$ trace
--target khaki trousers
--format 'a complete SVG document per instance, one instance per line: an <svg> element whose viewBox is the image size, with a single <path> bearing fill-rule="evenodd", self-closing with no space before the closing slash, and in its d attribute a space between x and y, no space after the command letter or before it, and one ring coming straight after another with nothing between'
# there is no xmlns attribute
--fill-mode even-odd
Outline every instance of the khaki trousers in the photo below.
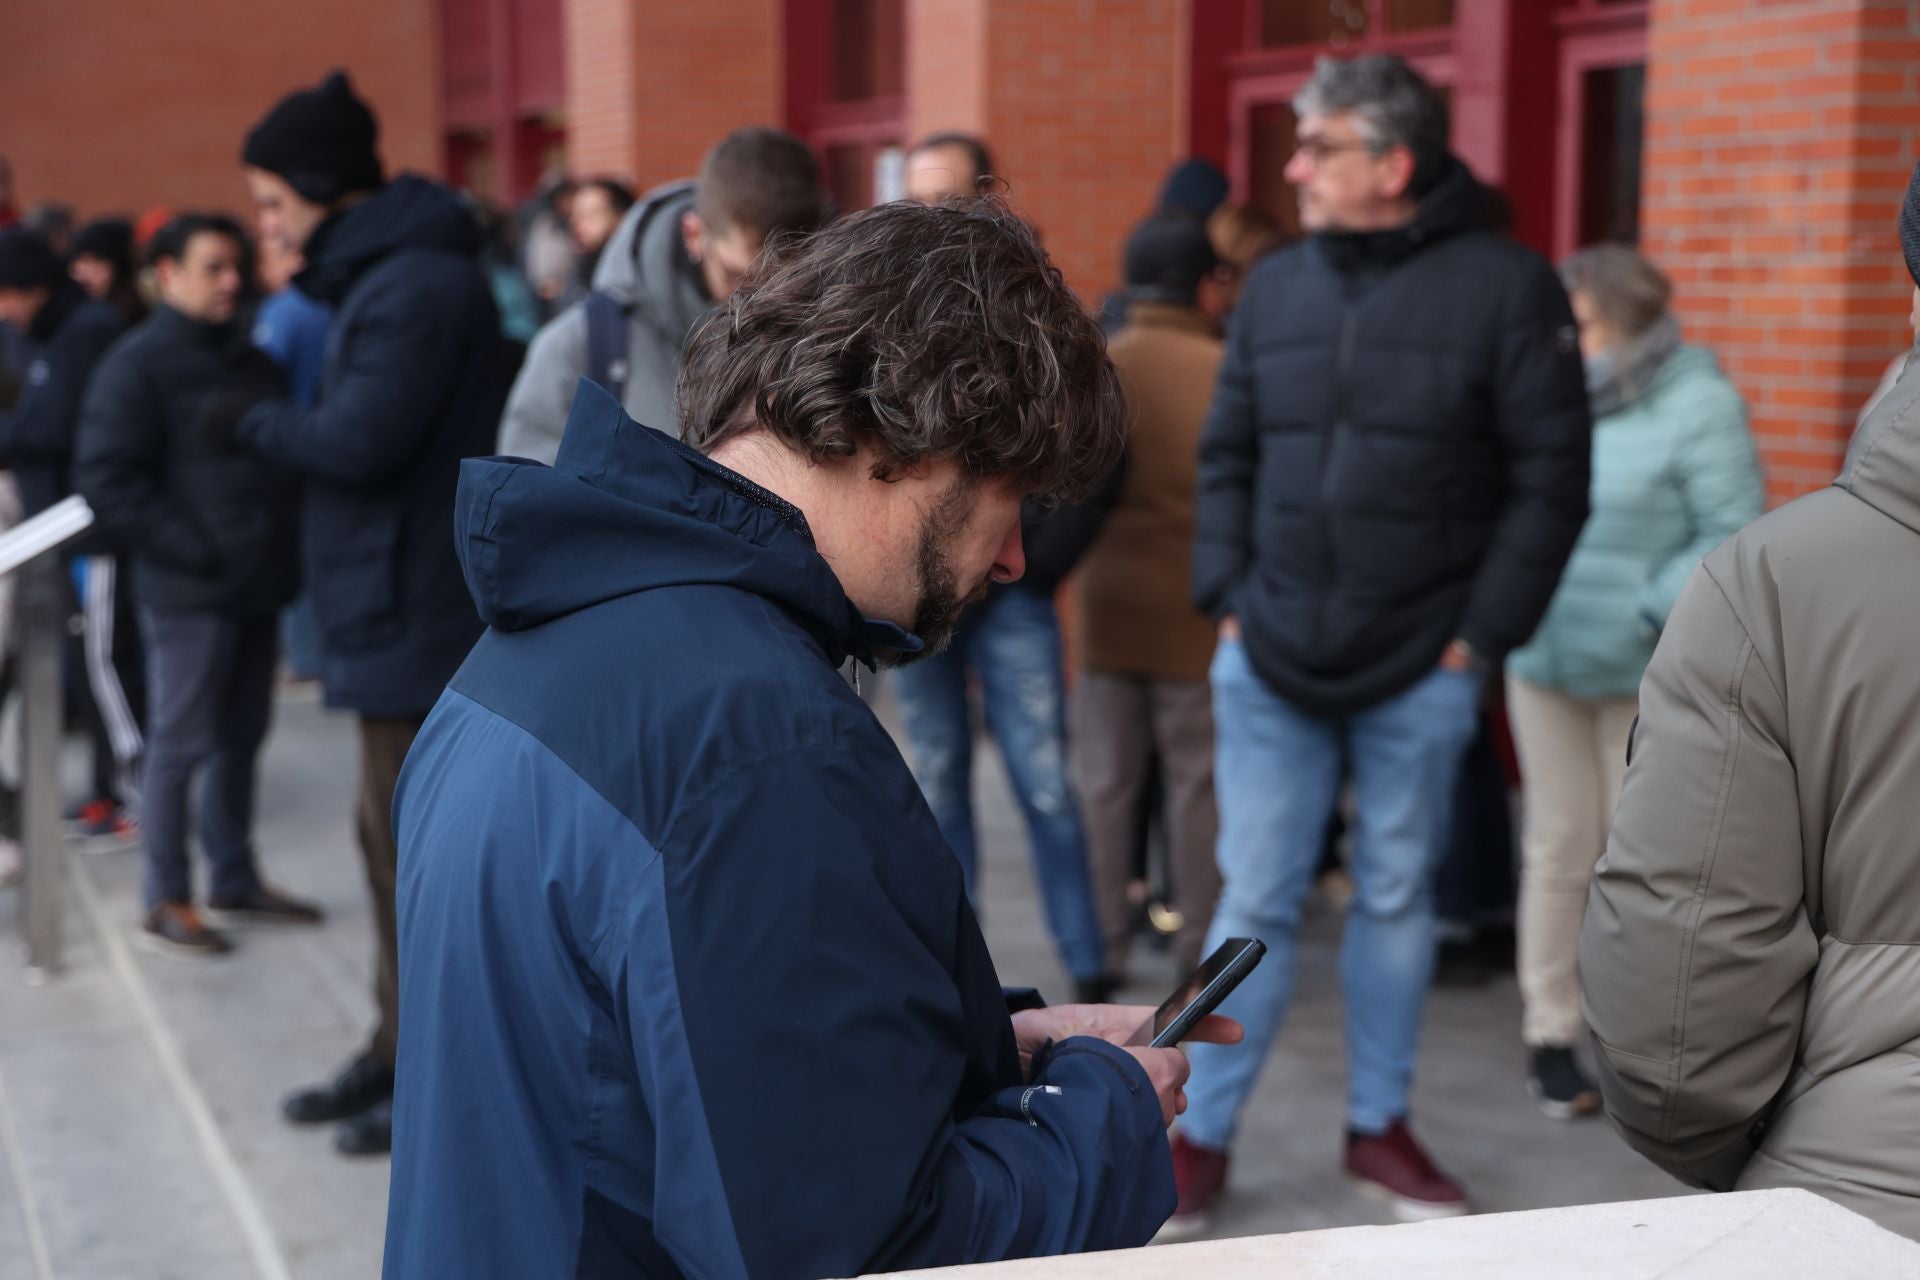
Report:
<svg viewBox="0 0 1920 1280"><path fill-rule="evenodd" d="M1518 932L1518 971L1524 1007L1523 1036L1529 1046L1571 1047L1582 1035L1577 948L1593 869L1605 849L1613 813L1621 791L1637 699L1584 699L1509 677L1507 707L1524 785L1524 814Z"/></svg>
<svg viewBox="0 0 1920 1280"><path fill-rule="evenodd" d="M1207 681L1159 681L1147 677L1084 671L1074 693L1069 741L1070 766L1082 806L1090 867L1106 944L1108 971L1122 973L1133 905L1129 897L1130 861L1151 764L1157 754L1161 765L1175 904L1185 919L1175 944L1182 963L1196 964L1221 886L1214 850L1219 826L1213 779L1214 751L1211 694Z"/></svg>

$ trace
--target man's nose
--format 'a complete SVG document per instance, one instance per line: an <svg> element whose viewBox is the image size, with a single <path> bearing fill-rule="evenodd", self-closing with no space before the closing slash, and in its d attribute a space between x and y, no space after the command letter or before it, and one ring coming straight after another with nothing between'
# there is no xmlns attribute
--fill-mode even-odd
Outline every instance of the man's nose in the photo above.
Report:
<svg viewBox="0 0 1920 1280"><path fill-rule="evenodd" d="M1018 581L1024 574L1026 564L1020 526L1017 522L997 554L991 576L995 582L1004 584Z"/></svg>

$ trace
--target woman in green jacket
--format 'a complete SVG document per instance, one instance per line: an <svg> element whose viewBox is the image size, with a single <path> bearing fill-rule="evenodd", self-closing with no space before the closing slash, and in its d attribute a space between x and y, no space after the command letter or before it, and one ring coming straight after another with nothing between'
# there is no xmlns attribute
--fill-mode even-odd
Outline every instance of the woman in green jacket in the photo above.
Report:
<svg viewBox="0 0 1920 1280"><path fill-rule="evenodd" d="M1576 1065L1570 1048L1582 1030L1576 953L1592 869L1606 847L1610 819L1621 788L1640 681L1681 587L1707 552L1763 512L1765 493L1743 402L1707 350L1684 344L1668 305L1671 289L1664 276L1631 247L1604 244L1576 253L1563 267L1586 361L1593 420L1591 515L1535 638L1508 658L1508 707L1526 789L1518 958L1532 1091L1547 1115L1565 1120L1597 1110L1598 1094Z"/></svg>

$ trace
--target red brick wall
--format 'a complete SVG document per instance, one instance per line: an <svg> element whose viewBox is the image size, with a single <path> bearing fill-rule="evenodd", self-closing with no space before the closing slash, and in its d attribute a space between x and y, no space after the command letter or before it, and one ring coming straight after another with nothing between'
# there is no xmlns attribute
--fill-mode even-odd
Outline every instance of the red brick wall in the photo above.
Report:
<svg viewBox="0 0 1920 1280"><path fill-rule="evenodd" d="M57 199L75 204L83 214L141 211L157 203L244 211L247 201L237 155L245 132L284 92L316 82L332 67L345 67L381 118L383 152L389 167L438 172L441 164L437 18L432 0L196 0L190 7L144 0L65 0L21 3L0 1L0 153L13 161L21 201Z"/></svg>
<svg viewBox="0 0 1920 1280"><path fill-rule="evenodd" d="M1836 473L1859 408L1891 358L1912 344L1907 321L1911 286L1902 262L1894 223L1910 167L1920 147L1920 2L1906 0L1656 0L1651 19L1643 249L1675 279L1678 312L1692 338L1713 347L1748 400L1776 502L1826 485Z"/></svg>
<svg viewBox="0 0 1920 1280"><path fill-rule="evenodd" d="M639 0L567 0L568 48L568 144L570 165L576 173L611 172L628 175L643 187L694 174L705 151L727 132L749 124L781 124L781 6L777 0L692 0L688 3L642 5Z"/></svg>
<svg viewBox="0 0 1920 1280"><path fill-rule="evenodd" d="M637 21L635 0L565 0L565 27L567 146L568 169L577 174L610 173L631 175L638 146L637 84Z"/></svg>
<svg viewBox="0 0 1920 1280"><path fill-rule="evenodd" d="M909 142L936 132L956 131L983 134L988 129L986 59L988 5L981 0L908 0L906 15L906 80Z"/></svg>
<svg viewBox="0 0 1920 1280"><path fill-rule="evenodd" d="M1186 4L1181 0L913 0L907 13L909 124L912 135L953 127L985 133L1016 205L1034 219L1070 283L1091 302L1117 283L1120 251L1130 228L1149 211L1185 128Z"/></svg>

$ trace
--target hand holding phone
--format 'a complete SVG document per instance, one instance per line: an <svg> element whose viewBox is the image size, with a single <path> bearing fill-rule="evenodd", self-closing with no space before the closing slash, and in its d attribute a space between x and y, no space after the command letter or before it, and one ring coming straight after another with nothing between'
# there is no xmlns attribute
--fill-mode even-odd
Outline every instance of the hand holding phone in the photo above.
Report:
<svg viewBox="0 0 1920 1280"><path fill-rule="evenodd" d="M1128 1047L1170 1048L1177 1045L1195 1029L1258 964L1266 949L1261 940L1249 938L1230 938L1206 959L1140 1027L1127 1043Z"/></svg>

